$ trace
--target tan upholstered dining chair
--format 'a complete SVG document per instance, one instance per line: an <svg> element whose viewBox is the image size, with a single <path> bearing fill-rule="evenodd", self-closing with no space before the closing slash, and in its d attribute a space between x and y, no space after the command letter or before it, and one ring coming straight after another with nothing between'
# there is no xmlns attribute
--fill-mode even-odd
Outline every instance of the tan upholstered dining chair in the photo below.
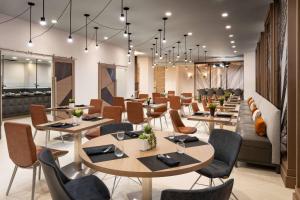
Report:
<svg viewBox="0 0 300 200"><path fill-rule="evenodd" d="M171 119L173 127L175 132L186 134L192 134L196 132L198 130L194 127L189 127L185 126L181 119L179 114L177 110L170 110L169 112Z"/></svg>

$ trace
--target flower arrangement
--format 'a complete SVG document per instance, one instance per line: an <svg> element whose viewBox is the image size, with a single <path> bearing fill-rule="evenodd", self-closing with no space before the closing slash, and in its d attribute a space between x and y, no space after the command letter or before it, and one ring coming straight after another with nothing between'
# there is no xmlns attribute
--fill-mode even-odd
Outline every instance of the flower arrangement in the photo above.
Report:
<svg viewBox="0 0 300 200"><path fill-rule="evenodd" d="M231 94L230 92L225 92L224 97L226 101L228 100Z"/></svg>
<svg viewBox="0 0 300 200"><path fill-rule="evenodd" d="M153 133L153 129L148 125L144 127L144 131L139 137L139 138L141 141L141 143L140 150L144 151L152 149L156 147L157 143L156 137L154 131Z"/></svg>
<svg viewBox="0 0 300 200"><path fill-rule="evenodd" d="M213 103L210 103L208 106L208 107L210 110L210 115L213 116L214 116L217 105Z"/></svg>
<svg viewBox="0 0 300 200"><path fill-rule="evenodd" d="M72 115L78 118L80 118L83 114L83 110L81 109L76 109L72 111Z"/></svg>

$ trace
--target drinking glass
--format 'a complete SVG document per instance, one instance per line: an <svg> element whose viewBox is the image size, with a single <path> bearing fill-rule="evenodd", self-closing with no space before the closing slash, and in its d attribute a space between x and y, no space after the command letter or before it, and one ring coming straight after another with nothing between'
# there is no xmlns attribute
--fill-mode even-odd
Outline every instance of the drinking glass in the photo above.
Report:
<svg viewBox="0 0 300 200"><path fill-rule="evenodd" d="M175 136L175 132L169 132L168 137L169 139L173 140Z"/></svg>
<svg viewBox="0 0 300 200"><path fill-rule="evenodd" d="M125 135L124 131L120 131L118 132L117 133L117 138L119 141L124 140Z"/></svg>
<svg viewBox="0 0 300 200"><path fill-rule="evenodd" d="M181 141L179 142L178 142L176 146L177 148L177 153L182 154L184 153L185 149L185 143Z"/></svg>
<svg viewBox="0 0 300 200"><path fill-rule="evenodd" d="M115 145L114 153L116 157L120 158L123 157L124 153L123 149L124 151L123 143L121 143L117 146Z"/></svg>

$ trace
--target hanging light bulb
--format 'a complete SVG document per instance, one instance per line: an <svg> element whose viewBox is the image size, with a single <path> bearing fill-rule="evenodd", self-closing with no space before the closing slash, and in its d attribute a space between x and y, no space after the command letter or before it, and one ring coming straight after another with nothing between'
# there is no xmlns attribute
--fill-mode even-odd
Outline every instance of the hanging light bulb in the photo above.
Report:
<svg viewBox="0 0 300 200"><path fill-rule="evenodd" d="M169 64L171 64L171 50L168 51L169 60Z"/></svg>
<svg viewBox="0 0 300 200"><path fill-rule="evenodd" d="M72 0L70 0L69 7L69 35L67 41L68 43L72 43L73 42L72 33L71 27L72 23Z"/></svg>
<svg viewBox="0 0 300 200"><path fill-rule="evenodd" d="M94 27L96 34L95 32L96 38L96 49L99 49L98 40L98 31L99 27Z"/></svg>
<svg viewBox="0 0 300 200"><path fill-rule="evenodd" d="M125 31L124 31L123 35L126 39L128 36L129 31L130 33L129 29L130 23L126 23Z"/></svg>
<svg viewBox="0 0 300 200"><path fill-rule="evenodd" d="M28 47L32 47L33 46L32 37L32 32L31 34L32 30L31 26L32 24L32 6L33 6L36 4L32 2L28 2L30 13L30 28L29 26L30 30L30 38L27 44Z"/></svg>
<svg viewBox="0 0 300 200"><path fill-rule="evenodd" d="M162 56L162 51L161 53L162 49L162 40L161 35L162 29L158 29L160 37L159 36L160 44L160 50L159 55L160 53L160 59L164 58Z"/></svg>
<svg viewBox="0 0 300 200"><path fill-rule="evenodd" d="M175 53L175 46L173 46L172 49L173 50L172 59L173 67L175 67L175 55L174 57Z"/></svg>
<svg viewBox="0 0 300 200"><path fill-rule="evenodd" d="M85 37L86 40L86 45L84 51L86 53L88 53L87 42L87 20L90 15L88 14L84 14L84 15L86 19L86 23L85 27L86 31L86 36L85 34L86 38Z"/></svg>
<svg viewBox="0 0 300 200"><path fill-rule="evenodd" d="M128 20L128 13L129 7L125 7L123 8L125 11L125 18L124 21L125 19L125 24L127 24Z"/></svg>
<svg viewBox="0 0 300 200"><path fill-rule="evenodd" d="M85 53L88 53L88 49L87 46L84 50Z"/></svg>
<svg viewBox="0 0 300 200"><path fill-rule="evenodd" d="M166 20L169 18L165 17L163 18L164 24L163 37L163 38L162 42L165 43L166 43L166 36L165 38L166 32Z"/></svg>
<svg viewBox="0 0 300 200"><path fill-rule="evenodd" d="M45 6L44 2L45 4L44 0L43 1L43 7L42 5L43 9L43 16L42 16L40 21L40 25L45 26L47 25L47 22L45 18Z"/></svg>
<svg viewBox="0 0 300 200"><path fill-rule="evenodd" d="M128 57L128 64L131 64L131 59L132 58Z"/></svg>
<svg viewBox="0 0 300 200"><path fill-rule="evenodd" d="M182 42L178 41L177 44L177 56L176 56L178 60L180 56L179 52L180 50L180 43Z"/></svg>
<svg viewBox="0 0 300 200"><path fill-rule="evenodd" d="M190 58L189 62L192 63L192 49L189 49L190 53L190 57L189 60Z"/></svg>
<svg viewBox="0 0 300 200"><path fill-rule="evenodd" d="M197 46L197 53L198 55L197 60L199 63L200 57L200 45L199 44L195 45Z"/></svg>
<svg viewBox="0 0 300 200"><path fill-rule="evenodd" d="M187 49L186 42L187 34L184 35L185 43L185 54L184 52L185 58L185 62L187 62Z"/></svg>
<svg viewBox="0 0 300 200"><path fill-rule="evenodd" d="M123 0L121 0L121 8L120 21L125 21L125 16L123 10L124 9L123 6Z"/></svg>
<svg viewBox="0 0 300 200"><path fill-rule="evenodd" d="M157 37L153 38L155 39L155 54L157 57L158 53L158 43L157 42L158 38Z"/></svg>

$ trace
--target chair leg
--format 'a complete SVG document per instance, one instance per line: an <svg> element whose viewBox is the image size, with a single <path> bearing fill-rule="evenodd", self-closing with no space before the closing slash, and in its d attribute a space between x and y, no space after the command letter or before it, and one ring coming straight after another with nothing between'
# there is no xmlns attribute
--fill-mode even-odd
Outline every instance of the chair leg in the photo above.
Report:
<svg viewBox="0 0 300 200"><path fill-rule="evenodd" d="M37 129L36 129L33 137L33 141L35 138L37 133Z"/></svg>
<svg viewBox="0 0 300 200"><path fill-rule="evenodd" d="M136 124L135 129L137 132L137 126Z"/></svg>
<svg viewBox="0 0 300 200"><path fill-rule="evenodd" d="M164 116L165 121L166 125L167 129L168 127L168 125L167 120L165 114Z"/></svg>
<svg viewBox="0 0 300 200"><path fill-rule="evenodd" d="M34 166L33 169L33 174L32 185L32 189L31 200L34 200L35 190L36 176L36 172L37 166Z"/></svg>
<svg viewBox="0 0 300 200"><path fill-rule="evenodd" d="M189 190L192 190L193 188L197 183L201 177L201 175L199 175L199 176L193 184Z"/></svg>
<svg viewBox="0 0 300 200"><path fill-rule="evenodd" d="M48 131L46 131L45 138L45 147L47 147L48 139Z"/></svg>
<svg viewBox="0 0 300 200"><path fill-rule="evenodd" d="M162 130L162 122L161 117L159 118L160 120L161 132Z"/></svg>
<svg viewBox="0 0 300 200"><path fill-rule="evenodd" d="M212 187L213 179L211 177L209 180L209 187Z"/></svg>
<svg viewBox="0 0 300 200"><path fill-rule="evenodd" d="M38 180L42 179L41 178L41 165L39 165L39 170L38 174L39 172L38 176Z"/></svg>
<svg viewBox="0 0 300 200"><path fill-rule="evenodd" d="M238 200L237 196L232 192L231 191L231 195L237 200ZM224 185L224 182L222 178L219 178L219 179Z"/></svg>
<svg viewBox="0 0 300 200"><path fill-rule="evenodd" d="M15 165L12 176L10 180L8 188L6 192L6 196L8 196L9 192L11 187L16 174L18 167L19 166Z"/></svg>
<svg viewBox="0 0 300 200"><path fill-rule="evenodd" d="M62 133L63 132L60 132L60 136L62 141L62 143L64 143L64 139Z"/></svg>

